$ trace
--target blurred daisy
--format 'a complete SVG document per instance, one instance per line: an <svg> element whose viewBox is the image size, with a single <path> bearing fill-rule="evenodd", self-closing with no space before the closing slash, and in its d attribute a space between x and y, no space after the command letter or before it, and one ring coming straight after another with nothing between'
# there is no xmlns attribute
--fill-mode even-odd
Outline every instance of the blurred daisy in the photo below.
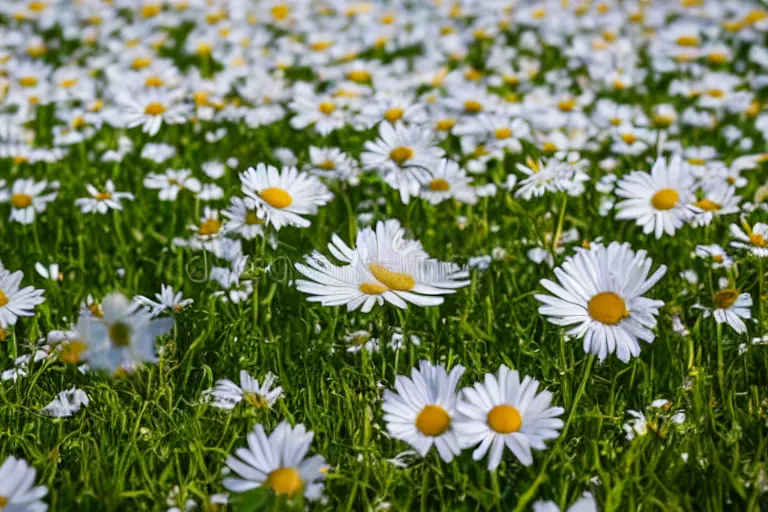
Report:
<svg viewBox="0 0 768 512"><path fill-rule="evenodd" d="M717 244L713 244L709 245L698 245L695 249L695 254L696 256L710 261L713 269L724 268L729 269L733 264L733 260L725 251L722 247Z"/></svg>
<svg viewBox="0 0 768 512"><path fill-rule="evenodd" d="M598 512L598 509L592 494L587 492L578 500L565 510L565 512ZM552 501L538 501L533 504L533 512L559 512L562 510Z"/></svg>
<svg viewBox="0 0 768 512"><path fill-rule="evenodd" d="M350 333L344 336L343 340L347 346L347 352L356 353L360 352L364 350L369 353L376 352L379 350L380 346L378 338L373 337L369 331L365 330L359 330Z"/></svg>
<svg viewBox="0 0 768 512"><path fill-rule="evenodd" d="M89 399L86 393L82 390L72 387L71 389L60 392L55 399L41 410L41 413L56 417L68 417L73 415L79 411L81 407L87 407L89 404Z"/></svg>
<svg viewBox="0 0 768 512"><path fill-rule="evenodd" d="M420 192L420 196L427 200L430 204L437 204L443 201L453 198L462 203L473 204L477 203L477 195L474 189L471 185L473 178L467 175L465 171L461 169L457 163L451 160L446 159L442 159L431 172L431 178L427 183L423 184Z"/></svg>
<svg viewBox="0 0 768 512"><path fill-rule="evenodd" d="M619 211L616 216L617 219L634 219L638 225L642 227L645 234L654 233L657 239L664 234L672 235L700 210L690 205L694 202L693 185L693 177L690 173L688 164L678 155L674 155L668 164L664 158L659 158L653 166L651 172L634 171L620 180L617 185L616 195L626 199L615 205Z"/></svg>
<svg viewBox="0 0 768 512"><path fill-rule="evenodd" d="M228 490L238 493L243 493L256 488L266 487L276 494L291 498L301 494L309 501L316 501L322 497L323 483L327 469L325 460L320 454L305 459L315 433L306 430L302 423L292 427L286 421L282 421L268 437L262 424L257 424L247 436L248 448L242 447L237 449L234 456L228 456L226 464L238 477L224 477L223 486Z"/></svg>
<svg viewBox="0 0 768 512"><path fill-rule="evenodd" d="M10 512L44 512L48 509L48 505L40 500L48 493L48 488L44 486L34 486L36 471L24 460L9 456L0 466L0 503L2 503L2 510Z"/></svg>
<svg viewBox="0 0 768 512"><path fill-rule="evenodd" d="M548 391L537 392L539 382L527 376L521 381L518 372L502 365L496 375L486 373L484 381L463 389L457 407L459 414L453 425L462 448L477 447L473 452L473 460L479 460L490 450L487 468L492 471L500 465L505 445L524 466L533 464L531 449L542 450L546 448L545 441L557 438L564 423L558 418L565 410L560 407L551 407L552 393Z"/></svg>
<svg viewBox="0 0 768 512"><path fill-rule="evenodd" d="M715 217L731 214L739 212L739 202L741 198L735 195L735 188L725 182L715 182L706 186L702 197L693 204L699 210L693 218L691 224L696 227L704 226L708 226Z"/></svg>
<svg viewBox="0 0 768 512"><path fill-rule="evenodd" d="M699 304L693 305L694 308L705 310L704 316L707 317L713 315L718 324L726 323L738 333L741 334L747 332L747 327L743 320L747 320L751 318L751 308L753 304L753 299L749 293L742 293L737 289L724 287L714 294L713 301L714 307L711 309Z"/></svg>
<svg viewBox="0 0 768 512"><path fill-rule="evenodd" d="M283 394L282 386L272 387L277 377L270 372L267 373L262 384L257 380L250 376L246 370L240 370L240 386L227 379L218 380L214 388L203 391L203 400L215 407L230 410L242 401L255 408L270 408Z"/></svg>
<svg viewBox="0 0 768 512"><path fill-rule="evenodd" d="M154 295L155 301L143 296L138 296L134 298L138 303L148 308L152 316L156 316L166 311L177 313L187 306L193 303L194 299L184 299L182 292L174 292L173 286L161 284L161 292Z"/></svg>
<svg viewBox="0 0 768 512"><path fill-rule="evenodd" d="M238 234L244 238L250 240L256 238L256 236L264 236L264 231L263 226L266 214L259 202L250 197L241 198L235 196L230 199L230 206L226 209L222 211L222 215L228 219L224 226L224 232Z"/></svg>
<svg viewBox="0 0 768 512"><path fill-rule="evenodd" d="M201 192L201 184L199 180L191 176L192 171L188 169L174 170L176 169L167 169L164 174L159 174L151 172L147 174L143 181L144 186L150 189L155 189L160 190L159 195L159 200L171 201L175 201L179 193L183 190L188 190L195 193Z"/></svg>
<svg viewBox="0 0 768 512"><path fill-rule="evenodd" d="M119 292L106 295L101 305L103 317L81 316L75 328L78 338L86 344L86 357L93 369L105 369L112 373L116 372L119 368L136 363L157 361L155 350L155 339L169 331L173 324L173 317L153 319L151 314L137 302L132 302Z"/></svg>
<svg viewBox="0 0 768 512"><path fill-rule="evenodd" d="M35 262L35 268L36 272L45 279L57 281L63 281L63 275L60 271L60 266L56 263L52 263L46 267L41 262Z"/></svg>
<svg viewBox="0 0 768 512"><path fill-rule="evenodd" d="M127 93L117 96L122 112L115 117L119 124L123 124L129 128L141 125L143 133L153 136L158 133L163 123L170 124L185 123L188 109L180 100L183 95L183 90L168 91L154 88L137 95L133 93Z"/></svg>
<svg viewBox="0 0 768 512"><path fill-rule="evenodd" d="M11 211L10 220L24 224L31 224L34 220L36 215L45 211L48 203L53 201L59 192L55 191L43 195L43 193L49 185L49 183L46 179L36 183L33 179L19 179L12 183L11 189L0 189L0 202L9 202L11 206ZM50 184L52 187L57 187L58 182L54 182Z"/></svg>
<svg viewBox="0 0 768 512"><path fill-rule="evenodd" d="M575 256L568 257L561 267L554 269L560 285L548 279L541 280L541 284L554 295L536 294L535 298L542 303L538 312L548 317L551 323L562 326L577 325L567 331L568 335L583 339L584 352L596 354L601 361L609 354L616 352L619 359L625 362L640 352L639 339L651 343L655 337L652 329L656 327L658 309L665 303L642 296L667 272L663 265L649 277L652 262L644 250L633 252L628 243L612 242L606 247L598 243L592 244L589 250L577 247Z"/></svg>
<svg viewBox="0 0 768 512"><path fill-rule="evenodd" d="M384 391L382 408L384 412L384 420L387 424L387 431L395 438L406 442L424 458L434 444L443 461L449 462L460 453L459 443L451 426L456 413L456 404L457 400L456 387L464 371L462 366L455 366L449 374L443 365L434 365L422 359L418 369L412 369L410 378L400 375L396 377L395 392L388 390Z"/></svg>
<svg viewBox="0 0 768 512"><path fill-rule="evenodd" d="M759 222L751 227L743 218L741 224L742 224L743 230L737 224L731 224L729 229L732 237L737 240L730 243L730 246L747 250L752 254L760 258L768 258L768 224Z"/></svg>
<svg viewBox="0 0 768 512"><path fill-rule="evenodd" d="M112 180L107 180L105 186L105 191L101 192L91 184L87 184L86 188L91 197L85 198L79 198L75 200L75 205L79 207L84 214L96 212L104 215L109 209L122 210L121 199L134 200L134 194L127 192L117 192L114 184Z"/></svg>
<svg viewBox="0 0 768 512"><path fill-rule="evenodd" d="M20 289L20 284L23 277L23 271L18 271L11 273L3 269L0 265L0 328L4 329L8 327L16 324L18 317L29 317L34 315L34 307L41 304L46 301L43 297L44 291L30 286Z"/></svg>
<svg viewBox="0 0 768 512"><path fill-rule="evenodd" d="M306 173L300 173L295 167L286 167L280 172L274 167L259 163L255 169L252 167L240 174L243 192L264 210L266 223L274 226L277 231L284 226L292 225L306 228L312 223L301 215L314 215L320 206L324 205L334 197L319 179Z"/></svg>

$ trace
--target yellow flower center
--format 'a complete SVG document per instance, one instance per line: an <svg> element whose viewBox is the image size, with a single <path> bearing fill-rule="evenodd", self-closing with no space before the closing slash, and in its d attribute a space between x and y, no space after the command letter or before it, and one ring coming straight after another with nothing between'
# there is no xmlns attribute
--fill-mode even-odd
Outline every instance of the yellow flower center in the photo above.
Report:
<svg viewBox="0 0 768 512"><path fill-rule="evenodd" d="M140 13L142 17L147 18L151 18L157 16L160 12L162 8L160 4L145 4L141 9Z"/></svg>
<svg viewBox="0 0 768 512"><path fill-rule="evenodd" d="M630 314L627 310L625 301L618 295L612 292L601 292L590 299L587 309L591 318L606 325L615 325Z"/></svg>
<svg viewBox="0 0 768 512"><path fill-rule="evenodd" d="M199 229L199 236L209 236L214 235L220 231L222 224L218 219L213 218L209 218L204 221L201 225Z"/></svg>
<svg viewBox="0 0 768 512"><path fill-rule="evenodd" d="M715 98L721 98L725 96L727 94L722 89L714 88L713 89L709 89L707 92L708 95Z"/></svg>
<svg viewBox="0 0 768 512"><path fill-rule="evenodd" d="M441 435L449 428L451 421L449 414L444 408L438 405L431 404L424 407L416 418L415 424L418 430L423 434L427 436L436 437Z"/></svg>
<svg viewBox="0 0 768 512"><path fill-rule="evenodd" d="M355 70L347 73L347 79L354 82L359 83L365 83L371 81L371 77L370 73L364 70Z"/></svg>
<svg viewBox="0 0 768 512"><path fill-rule="evenodd" d="M162 115L167 109L161 104L157 102L149 103L145 108L145 114L150 115Z"/></svg>
<svg viewBox="0 0 768 512"><path fill-rule="evenodd" d="M688 47L694 47L699 45L699 38L695 35L690 34L688 35L682 35L678 37L676 41L678 45Z"/></svg>
<svg viewBox="0 0 768 512"><path fill-rule="evenodd" d="M9 299L5 294L1 288L0 290L0 307L2 307L9 303Z"/></svg>
<svg viewBox="0 0 768 512"><path fill-rule="evenodd" d="M78 83L78 79L76 78L72 78L68 79L60 80L59 85L63 88L70 88L74 86Z"/></svg>
<svg viewBox="0 0 768 512"><path fill-rule="evenodd" d="M679 194L674 188L665 188L656 192L651 199L651 203L654 208L658 210L669 210L675 207L679 200Z"/></svg>
<svg viewBox="0 0 768 512"><path fill-rule="evenodd" d="M379 283L371 282L364 282L359 286L359 290L363 293L369 295L379 295L387 291L388 289L387 287Z"/></svg>
<svg viewBox="0 0 768 512"><path fill-rule="evenodd" d="M388 14L383 15L379 20L380 23L384 25L388 25L393 24L396 20L396 19L395 15L391 13L386 13Z"/></svg>
<svg viewBox="0 0 768 512"><path fill-rule="evenodd" d="M449 131L454 127L456 123L456 119L442 119L436 122L436 129L440 131Z"/></svg>
<svg viewBox="0 0 768 512"><path fill-rule="evenodd" d="M369 269L377 280L391 290L400 291L408 291L412 289L416 283L415 279L408 274L391 271L383 265L379 264L370 264Z"/></svg>
<svg viewBox="0 0 768 512"><path fill-rule="evenodd" d="M706 211L718 211L723 207L719 203L706 199L702 199L694 204L699 208Z"/></svg>
<svg viewBox="0 0 768 512"><path fill-rule="evenodd" d="M576 100L572 98L568 98L559 102L557 106L561 111L568 112L572 111L576 106L577 104Z"/></svg>
<svg viewBox="0 0 768 512"><path fill-rule="evenodd" d="M81 356L87 347L87 346L84 342L77 340L72 340L64 346L59 354L60 359L64 362L71 364L76 364L81 361Z"/></svg>
<svg viewBox="0 0 768 512"><path fill-rule="evenodd" d="M271 187L263 190L259 193L260 196L266 203L275 208L283 209L291 205L293 201L291 195L284 189L276 187Z"/></svg>
<svg viewBox="0 0 768 512"><path fill-rule="evenodd" d="M522 418L518 409L512 405L502 404L494 407L488 412L487 419L488 426L497 433L506 434L517 432L522 428Z"/></svg>
<svg viewBox="0 0 768 512"><path fill-rule="evenodd" d="M637 137L632 133L622 133L621 136L622 140L627 144L632 144L637 141Z"/></svg>
<svg viewBox="0 0 768 512"><path fill-rule="evenodd" d="M7 497L0 495L0 509L2 509L9 501L9 499Z"/></svg>
<svg viewBox="0 0 768 512"><path fill-rule="evenodd" d="M109 192L101 192L97 194L96 193L95 199L101 201L107 200L112 198L112 194Z"/></svg>
<svg viewBox="0 0 768 512"><path fill-rule="evenodd" d="M728 62L729 58L725 52L713 52L708 55L709 61L715 64L722 64Z"/></svg>
<svg viewBox="0 0 768 512"><path fill-rule="evenodd" d="M506 127L502 127L504 128L499 128L494 131L495 136L498 140L502 140L510 138L512 136L512 132L510 128Z"/></svg>
<svg viewBox="0 0 768 512"><path fill-rule="evenodd" d="M10 202L12 206L19 209L23 209L28 207L33 203L33 198L28 194L19 193L11 195Z"/></svg>
<svg viewBox="0 0 768 512"><path fill-rule="evenodd" d="M717 309L726 309L730 308L739 297L739 291L735 289L724 289L715 293L714 298L714 302Z"/></svg>
<svg viewBox="0 0 768 512"><path fill-rule="evenodd" d="M410 147L404 146L400 146L393 149L390 153L390 159L399 165L401 165L410 159L414 156L414 151Z"/></svg>
<svg viewBox="0 0 768 512"><path fill-rule="evenodd" d="M205 42L200 42L197 46L197 54L200 56L207 56L211 54L213 49L211 45Z"/></svg>
<svg viewBox="0 0 768 512"><path fill-rule="evenodd" d="M396 121L401 119L404 113L404 109L397 107L393 107L386 111L384 115L384 118L391 123L395 123Z"/></svg>
<svg viewBox="0 0 768 512"><path fill-rule="evenodd" d="M267 408L268 404L265 398L261 394L253 392L245 392L244 397L245 401L250 405L255 408Z"/></svg>
<svg viewBox="0 0 768 512"><path fill-rule="evenodd" d="M116 345L120 347L124 347L130 345L130 334L131 332L130 327L125 324L120 322L117 322L108 327L108 335L111 341Z"/></svg>
<svg viewBox="0 0 768 512"><path fill-rule="evenodd" d="M147 57L137 57L132 61L131 66L133 69L138 70L142 69L151 65L151 59Z"/></svg>
<svg viewBox="0 0 768 512"><path fill-rule="evenodd" d="M313 51L323 51L327 49L331 46L332 46L333 42L328 40L322 40L311 44L310 47Z"/></svg>
<svg viewBox="0 0 768 512"><path fill-rule="evenodd" d="M303 483L297 469L290 467L282 467L271 472L268 476L265 482L265 486L269 488L277 494L292 496L302 489Z"/></svg>
<svg viewBox="0 0 768 512"><path fill-rule="evenodd" d="M451 188L450 183L446 180L442 178L437 178L432 180L429 184L430 190L435 191L447 191Z"/></svg>
<svg viewBox="0 0 768 512"><path fill-rule="evenodd" d="M263 224L264 220L254 211L248 211L246 215L245 220L246 225L256 225Z"/></svg>
<svg viewBox="0 0 768 512"><path fill-rule="evenodd" d="M653 116L653 121L656 125L663 126L668 126L674 122L674 118L669 115L657 114Z"/></svg>
<svg viewBox="0 0 768 512"><path fill-rule="evenodd" d="M750 235L750 240L752 244L758 247L764 247L768 246L768 241L766 241L762 235L754 233Z"/></svg>
<svg viewBox="0 0 768 512"><path fill-rule="evenodd" d="M540 7L540 8L535 9L532 13L533 18L540 19L545 18L547 15L547 10L544 8Z"/></svg>
<svg viewBox="0 0 768 512"><path fill-rule="evenodd" d="M318 109L320 112L326 115L331 115L336 109L336 105L330 101L326 101L319 104Z"/></svg>
<svg viewBox="0 0 768 512"><path fill-rule="evenodd" d="M478 113L483 111L483 106L480 102L473 100L465 101L464 106L465 111L469 113Z"/></svg>
<svg viewBox="0 0 768 512"><path fill-rule="evenodd" d="M151 76L146 78L145 82L145 86L148 87L161 87L165 85L165 83L163 79L157 76Z"/></svg>
<svg viewBox="0 0 768 512"><path fill-rule="evenodd" d="M543 151L548 153L552 153L557 152L558 148L556 144L550 141L546 141L548 142L543 143L542 148Z"/></svg>
<svg viewBox="0 0 768 512"><path fill-rule="evenodd" d="M36 12L40 12L44 11L47 7L47 5L45 2L37 1L31 1L27 6L30 11Z"/></svg>
<svg viewBox="0 0 768 512"><path fill-rule="evenodd" d="M38 83L38 79L34 76L23 76L25 77L20 77L18 81L21 86L26 87L33 87L37 85Z"/></svg>
<svg viewBox="0 0 768 512"><path fill-rule="evenodd" d="M322 169L327 171L334 170L336 167L335 163L331 160L327 159L326 160L319 164L318 167Z"/></svg>
<svg viewBox="0 0 768 512"><path fill-rule="evenodd" d="M279 4L271 8L271 14L274 19L280 21L284 20L289 17L291 13L291 9L288 5L284 4Z"/></svg>

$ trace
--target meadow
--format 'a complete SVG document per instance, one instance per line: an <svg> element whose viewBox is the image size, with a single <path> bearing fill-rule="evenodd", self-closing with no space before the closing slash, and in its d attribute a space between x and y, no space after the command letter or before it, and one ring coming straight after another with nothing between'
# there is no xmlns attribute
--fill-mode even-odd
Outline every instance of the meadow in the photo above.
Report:
<svg viewBox="0 0 768 512"><path fill-rule="evenodd" d="M290 0L9 1L0 6L0 511L89 510L208 510L483 511L766 510L768 501L768 10L760 2L705 0L675 2L461 1L369 2Z"/></svg>

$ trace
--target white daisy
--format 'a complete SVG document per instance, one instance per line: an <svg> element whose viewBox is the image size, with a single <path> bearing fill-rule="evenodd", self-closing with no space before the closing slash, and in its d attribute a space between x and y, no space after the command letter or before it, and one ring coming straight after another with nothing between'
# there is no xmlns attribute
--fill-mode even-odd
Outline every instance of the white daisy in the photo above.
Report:
<svg viewBox="0 0 768 512"><path fill-rule="evenodd" d="M653 166L650 174L642 171L634 171L620 180L617 185L616 195L626 199L615 205L619 211L616 216L617 219L634 219L638 225L642 226L645 234L654 233L657 239L664 233L671 235L700 210L690 205L694 202L693 185L693 177L689 171L689 166L679 155L675 155L668 164L664 158L660 157Z"/></svg>
<svg viewBox="0 0 768 512"><path fill-rule="evenodd" d="M577 325L567 331L568 335L583 339L584 352L596 354L601 361L609 354L616 352L620 360L626 362L640 352L639 339L651 343L655 337L652 329L656 326L658 309L665 303L642 296L666 273L666 267L662 265L652 276L648 276L652 263L644 250L633 252L628 243L612 242L606 247L598 243L592 244L589 250L577 247L575 256L568 257L561 267L554 270L560 285L548 279L541 280L541 284L556 297L536 293L535 298L541 302L539 312L548 317L551 323L562 326Z"/></svg>
<svg viewBox="0 0 768 512"><path fill-rule="evenodd" d="M375 304L382 305L385 301L401 308L406 308L408 303L424 306L438 305L444 301L439 295L454 293L456 289L469 285L468 271L456 265L429 258L418 241L404 239L404 231L397 220L378 222L375 231L369 227L358 233L354 250L346 245L337 235L333 235L329 249L333 256L347 265L336 266L320 253L315 252L306 258L306 265L296 263L295 268L309 280L297 280L295 284L300 291L311 295L307 300L328 306L345 305L350 312L360 307L363 312L369 312Z"/></svg>
<svg viewBox="0 0 768 512"><path fill-rule="evenodd" d="M235 233L249 240L253 239L257 236L264 236L264 231L263 226L266 214L258 201L249 197L242 198L238 197L232 197L228 208L222 211L222 215L228 219L224 226L225 233Z"/></svg>
<svg viewBox="0 0 768 512"><path fill-rule="evenodd" d="M40 262L35 262L35 268L36 272L45 279L56 281L63 281L63 275L60 271L60 267L58 263L53 263L47 266L47 267Z"/></svg>
<svg viewBox="0 0 768 512"><path fill-rule="evenodd" d="M587 492L578 500L565 510L565 512L598 512L598 509L592 494ZM533 512L559 512L562 510L552 501L538 501L533 503Z"/></svg>
<svg viewBox="0 0 768 512"><path fill-rule="evenodd" d="M176 169L167 169L164 174L159 174L151 172L146 175L143 182L144 186L150 189L155 189L160 190L159 195L159 200L171 201L175 201L179 193L183 190L188 190L195 193L201 192L201 182L196 178L192 177L192 171L188 169L174 170Z"/></svg>
<svg viewBox="0 0 768 512"><path fill-rule="evenodd" d="M551 407L552 393L546 390L537 394L539 382L527 376L521 381L518 372L502 365L496 375L486 373L484 381L463 389L456 409L460 414L454 422L454 429L463 449L478 445L473 452L473 460L479 460L490 450L487 468L492 471L497 468L501 461L505 445L524 466L533 464L531 449L542 450L546 448L545 441L557 438L564 423L558 418L565 410L560 407Z"/></svg>
<svg viewBox="0 0 768 512"><path fill-rule="evenodd" d="M318 97L306 95L298 95L296 99L289 104L289 108L296 113L290 120L291 127L297 130L301 130L313 124L314 128L320 135L325 136L336 130L343 128L347 122L346 115L341 105L332 97Z"/></svg>
<svg viewBox="0 0 768 512"><path fill-rule="evenodd" d="M573 183L574 174L571 166L567 163L555 158L535 161L530 157L526 157L526 165L518 164L516 166L518 170L528 176L518 183L518 189L515 193L515 197L519 197L527 201L534 197L540 197L547 193L557 192L568 189Z"/></svg>
<svg viewBox="0 0 768 512"><path fill-rule="evenodd" d="M327 468L324 458L320 454L305 459L315 433L306 430L302 423L292 427L283 420L268 437L262 424L257 424L247 436L248 448L242 447L237 449L234 456L228 456L226 464L238 476L224 478L223 486L232 492L241 493L257 488L265 487L277 494L291 498L302 493L305 499L312 501L318 500L322 496L323 484Z"/></svg>
<svg viewBox="0 0 768 512"><path fill-rule="evenodd" d="M122 112L115 116L118 126L124 125L129 128L142 125L142 131L153 137L158 133L163 123L170 124L185 123L189 108L180 101L183 95L183 90L176 90L170 91L158 89L151 89L138 96L134 93L125 93L118 95L117 99Z"/></svg>
<svg viewBox="0 0 768 512"><path fill-rule="evenodd" d="M4 329L8 327L16 324L18 317L25 316L25 317L34 316L34 307L41 304L46 301L43 297L44 290L36 289L30 286L20 289L20 284L23 277L23 271L18 271L11 273L3 269L0 264L0 328Z"/></svg>
<svg viewBox="0 0 768 512"><path fill-rule="evenodd" d="M749 293L742 293L737 289L725 287L715 293L713 299L714 306L712 310L698 304L693 307L705 310L705 317L713 315L718 324L726 323L738 333L742 334L747 332L747 327L743 319L751 319L751 308L753 304L753 299Z"/></svg>
<svg viewBox="0 0 768 512"><path fill-rule="evenodd" d="M267 373L262 384L256 379L250 376L246 370L240 370L240 386L228 379L218 380L214 388L203 391L203 399L215 407L230 410L242 401L255 408L271 407L283 394L282 387L272 387L277 377L270 372Z"/></svg>
<svg viewBox="0 0 768 512"><path fill-rule="evenodd" d="M360 180L360 170L356 161L338 148L321 148L310 146L309 151L310 163L306 165L305 170L310 173L324 178L341 180L356 186Z"/></svg>
<svg viewBox="0 0 768 512"><path fill-rule="evenodd" d="M393 437L409 444L424 458L434 444L443 461L449 462L460 453L459 444L451 425L456 413L457 392L456 387L464 371L462 366L455 366L449 374L443 365L434 365L422 359L418 369L412 369L410 378L400 375L396 377L395 392L384 390L382 409L385 413L384 420L387 424L387 430Z"/></svg>
<svg viewBox="0 0 768 512"><path fill-rule="evenodd" d="M417 127L408 127L398 121L393 127L390 123L383 123L379 125L379 139L375 141L367 141L364 146L365 151L361 155L362 164L365 169L378 171L387 184L398 190L402 201L407 204L412 196L418 195L421 185L428 183L431 176L429 170L436 166L443 153L442 149L434 145L430 131Z"/></svg>
<svg viewBox="0 0 768 512"><path fill-rule="evenodd" d="M703 196L693 204L699 210L690 223L695 227L706 226L710 224L715 217L739 212L739 201L742 199L734 193L736 188L723 181L716 181L708 184L704 187Z"/></svg>
<svg viewBox="0 0 768 512"><path fill-rule="evenodd" d="M60 392L54 400L39 411L44 414L56 417L68 417L73 415L79 411L81 407L87 407L89 404L89 399L86 393L82 390L72 387L71 389Z"/></svg>
<svg viewBox="0 0 768 512"><path fill-rule="evenodd" d="M0 501L3 510L10 512L44 512L48 510L48 505L40 500L48 494L48 488L44 485L34 486L36 471L24 460L9 456L0 467Z"/></svg>
<svg viewBox="0 0 768 512"><path fill-rule="evenodd" d="M293 167L286 167L280 172L274 167L259 163L255 169L252 167L240 174L243 192L257 203L264 210L266 223L273 225L277 231L284 226L291 225L299 227L307 227L312 223L301 215L314 215L320 206L327 204L334 196L319 179L306 173L302 173Z"/></svg>
<svg viewBox="0 0 768 512"><path fill-rule="evenodd" d="M173 317L153 319L150 313L136 302L132 302L118 292L105 296L101 304L103 317L81 316L75 328L78 338L87 345L86 356L92 368L105 369L113 373L122 367L136 363L157 361L155 346L155 339L169 331L173 324Z"/></svg>
<svg viewBox="0 0 768 512"><path fill-rule="evenodd" d="M192 298L184 299L182 292L174 292L173 286L161 284L161 292L154 295L156 302L144 296L139 296L135 297L136 301L150 310L152 316L156 316L166 311L176 313L180 312L183 308L195 302Z"/></svg>
<svg viewBox="0 0 768 512"><path fill-rule="evenodd" d="M0 190L0 202L9 202L11 206L11 211L10 220L24 224L31 224L34 220L36 215L45 211L48 203L53 201L59 192L55 191L47 194L42 194L49 185L49 183L46 179L36 183L33 179L18 179L12 185L10 190L6 189ZM57 188L59 182L52 182L51 186Z"/></svg>
<svg viewBox="0 0 768 512"><path fill-rule="evenodd" d="M461 169L457 163L448 159L442 159L431 172L431 177L428 182L423 184L420 192L420 196L427 200L430 204L437 204L443 201L453 198L462 203L473 204L477 203L477 195L475 190L471 185L473 178L467 175L465 171Z"/></svg>
<svg viewBox="0 0 768 512"><path fill-rule="evenodd" d="M109 209L122 210L121 199L134 200L134 194L127 192L117 192L114 184L112 180L107 180L105 184L105 191L101 192L91 184L87 184L86 188L91 197L83 198L79 198L75 200L75 205L78 206L83 214L97 212L104 215Z"/></svg>
<svg viewBox="0 0 768 512"><path fill-rule="evenodd" d="M768 224L757 222L754 226L750 226L743 218L742 222L743 231L737 224L731 224L729 228L731 236L737 240L730 243L731 247L748 250L752 254L760 258L768 258Z"/></svg>
<svg viewBox="0 0 768 512"><path fill-rule="evenodd" d="M725 251L722 247L717 244L712 244L708 245L699 245L695 247L695 256L711 261L713 269L724 268L729 269L733 264L733 260Z"/></svg>

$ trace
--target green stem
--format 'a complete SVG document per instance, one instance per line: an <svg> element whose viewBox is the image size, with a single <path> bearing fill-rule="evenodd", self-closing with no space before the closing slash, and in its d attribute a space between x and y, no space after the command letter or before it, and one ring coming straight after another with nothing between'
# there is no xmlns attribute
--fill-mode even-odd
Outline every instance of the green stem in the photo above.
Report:
<svg viewBox="0 0 768 512"><path fill-rule="evenodd" d="M552 243L552 254L555 259L557 255L556 250L562 233L564 221L564 217L567 205L568 195L564 194L562 205L560 209L558 222L555 233Z"/></svg>

